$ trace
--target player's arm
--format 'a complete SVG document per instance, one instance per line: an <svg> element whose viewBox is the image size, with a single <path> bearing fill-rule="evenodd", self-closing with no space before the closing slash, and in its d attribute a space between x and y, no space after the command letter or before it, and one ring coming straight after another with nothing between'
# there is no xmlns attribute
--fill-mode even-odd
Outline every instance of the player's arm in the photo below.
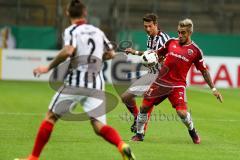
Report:
<svg viewBox="0 0 240 160"><path fill-rule="evenodd" d="M113 59L116 55L116 53L114 47L114 46L109 40L103 32L102 31L103 36L104 46L104 52L102 58L104 61L107 60Z"/></svg>
<svg viewBox="0 0 240 160"><path fill-rule="evenodd" d="M160 57L164 57L165 56L167 52L167 48L163 47L159 48L161 49L156 50L157 55Z"/></svg>
<svg viewBox="0 0 240 160"><path fill-rule="evenodd" d="M103 55L103 60L109 60L114 58L116 54L117 53L113 50L108 50L110 51L106 51Z"/></svg>
<svg viewBox="0 0 240 160"><path fill-rule="evenodd" d="M197 59L194 63L197 69L201 71L202 74L204 79L208 85L211 89L213 93L213 94L221 103L223 102L223 98L221 94L216 88L213 83L212 79L208 70L206 66L203 58L203 54L201 50L199 49L198 53L199 55Z"/></svg>
<svg viewBox="0 0 240 160"><path fill-rule="evenodd" d="M221 94L215 87L213 83L212 79L208 70L206 69L204 70L201 71L201 72L204 78L208 85L211 89L213 93L214 96L217 97L218 100L222 103L223 102L223 98Z"/></svg>
<svg viewBox="0 0 240 160"><path fill-rule="evenodd" d="M127 54L138 55L139 56L143 55L144 52L142 51L135 50L132 48L127 48L124 50L126 53Z"/></svg>
<svg viewBox="0 0 240 160"><path fill-rule="evenodd" d="M34 69L33 72L34 76L40 76L40 75L48 72L52 69L57 66L64 61L69 57L73 55L74 52L76 47L77 41L76 35L68 29L65 29L64 34L64 38L63 36L64 42L64 47L60 50L58 54L51 63L47 66L40 66Z"/></svg>
<svg viewBox="0 0 240 160"><path fill-rule="evenodd" d="M34 69L33 72L34 76L40 76L40 75L48 72L52 69L56 67L61 63L67 59L68 57L72 56L75 50L74 46L68 45L64 47L53 60L48 66L40 66Z"/></svg>

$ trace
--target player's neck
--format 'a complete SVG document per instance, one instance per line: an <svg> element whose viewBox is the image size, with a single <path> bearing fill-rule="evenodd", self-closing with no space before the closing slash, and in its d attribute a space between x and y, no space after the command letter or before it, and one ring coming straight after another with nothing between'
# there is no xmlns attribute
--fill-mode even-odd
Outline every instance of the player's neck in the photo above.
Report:
<svg viewBox="0 0 240 160"><path fill-rule="evenodd" d="M71 19L71 24L84 24L88 21L84 18L73 18L75 19Z"/></svg>
<svg viewBox="0 0 240 160"><path fill-rule="evenodd" d="M191 38L189 38L185 43L181 44L182 46L191 44L192 42Z"/></svg>
<svg viewBox="0 0 240 160"><path fill-rule="evenodd" d="M154 36L158 35L159 32L161 32L157 29L158 30L154 30L153 35L152 33L151 37L156 37Z"/></svg>
<svg viewBox="0 0 240 160"><path fill-rule="evenodd" d="M191 38L189 38L186 43L185 45L188 45L192 43L192 42Z"/></svg>

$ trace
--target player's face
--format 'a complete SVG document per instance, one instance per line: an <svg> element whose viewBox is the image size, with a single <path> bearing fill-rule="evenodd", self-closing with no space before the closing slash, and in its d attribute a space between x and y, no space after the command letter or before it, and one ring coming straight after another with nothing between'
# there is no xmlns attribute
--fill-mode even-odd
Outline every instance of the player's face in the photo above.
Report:
<svg viewBox="0 0 240 160"><path fill-rule="evenodd" d="M157 24L154 24L153 21L149 22L144 21L144 29L149 36L155 36L155 35L158 31L158 29Z"/></svg>
<svg viewBox="0 0 240 160"><path fill-rule="evenodd" d="M184 44L183 45L189 42L190 41L191 31L188 31L190 30L186 27L178 27L178 35L180 44Z"/></svg>

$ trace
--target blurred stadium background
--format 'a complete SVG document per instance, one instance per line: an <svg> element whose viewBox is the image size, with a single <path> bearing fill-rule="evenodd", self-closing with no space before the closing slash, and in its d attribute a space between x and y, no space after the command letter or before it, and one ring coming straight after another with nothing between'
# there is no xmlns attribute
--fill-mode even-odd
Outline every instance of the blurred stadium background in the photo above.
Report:
<svg viewBox="0 0 240 160"><path fill-rule="evenodd" d="M188 17L194 21L194 31L193 40L203 49L209 69L215 83L223 94L225 101L222 105L216 101L209 90L204 88L205 84L197 72L192 68L188 80L191 86L188 91L188 101L196 125L202 138L203 143L195 147L190 140L184 127L177 119L171 119L175 114L169 103L165 102L153 112L161 118L150 123L145 142L140 144L130 142L139 160L156 160L161 159L174 160L178 158L187 160L218 159L226 160L239 159L240 155L240 138L239 133L240 129L239 122L240 103L238 99L240 95L240 53L239 49L240 39L240 0L150 0L146 1L138 0L83 0L88 7L89 15L89 22L99 27L106 32L110 40L119 43L125 40L131 40L135 48L142 50L146 50L146 35L143 30L142 18L145 13L153 12L158 14L160 28L171 35L176 37L176 27L180 19ZM46 111L50 99L54 92L47 84L48 76L43 76L40 82L32 76L32 69L39 64L49 63L62 45L62 32L69 23L64 11L69 0L0 0L0 80L0 160L10 159L25 156L30 152L37 128ZM96 137L90 128L88 122L78 123L67 123L62 121L57 127L52 139L43 154L43 159L55 160L76 159L96 160L101 159L106 160L121 159L115 148ZM108 114L109 123L118 129L125 140L129 140L132 135L129 129L130 124L126 110L119 99L119 105L114 111ZM112 78L110 65L108 65L105 75L106 79ZM114 88L109 83L106 90L115 94ZM140 98L137 103L140 104Z"/></svg>
<svg viewBox="0 0 240 160"><path fill-rule="evenodd" d="M240 1L236 0L184 0L170 0L166 1L156 0L149 0L148 2L136 0L124 0L120 1L114 0L105 0L104 3L99 0L82 0L87 4L89 12L89 22L94 24L100 27L107 33L111 40L116 40L121 31L128 33L128 38L133 38L130 33L134 34L134 32L139 31L143 32L142 21L141 19L145 13L152 12L157 13L159 17L160 28L167 32L171 32L175 33L177 22L182 18L189 17L193 19L195 26L194 28L195 32L199 33L220 34L235 35L240 33ZM69 0L0 0L0 11L1 15L0 24L2 26L8 26L12 28L13 34L17 40L17 48L55 49L61 47L61 34L64 28L68 25L68 21L66 17L64 17L65 13L64 10ZM44 38L45 36L49 39L48 44L34 44L38 42L34 36L27 36L33 34L39 38ZM33 43L25 43L21 41L27 41Z"/></svg>

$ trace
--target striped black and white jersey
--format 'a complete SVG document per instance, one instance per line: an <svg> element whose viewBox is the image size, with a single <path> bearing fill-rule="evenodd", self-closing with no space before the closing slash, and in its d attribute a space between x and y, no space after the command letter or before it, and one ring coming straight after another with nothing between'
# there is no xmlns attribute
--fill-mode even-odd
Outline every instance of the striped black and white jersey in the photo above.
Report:
<svg viewBox="0 0 240 160"><path fill-rule="evenodd" d="M71 57L71 63L69 69L70 71L65 79L66 86L67 85L78 87L82 87L100 90L104 90L104 82L102 70L102 58L105 50L113 49L110 42L102 31L98 28L92 25L88 24L74 24L64 30L64 45L70 45L75 48L75 52L73 57Z"/></svg>
<svg viewBox="0 0 240 160"><path fill-rule="evenodd" d="M147 43L147 50L157 50L161 48L165 43L166 41L167 43L168 39L170 39L169 35L164 32L159 31L157 35L153 37L152 36L148 36ZM159 67L159 64L155 65L157 66L151 67L149 72L152 73L156 74Z"/></svg>

